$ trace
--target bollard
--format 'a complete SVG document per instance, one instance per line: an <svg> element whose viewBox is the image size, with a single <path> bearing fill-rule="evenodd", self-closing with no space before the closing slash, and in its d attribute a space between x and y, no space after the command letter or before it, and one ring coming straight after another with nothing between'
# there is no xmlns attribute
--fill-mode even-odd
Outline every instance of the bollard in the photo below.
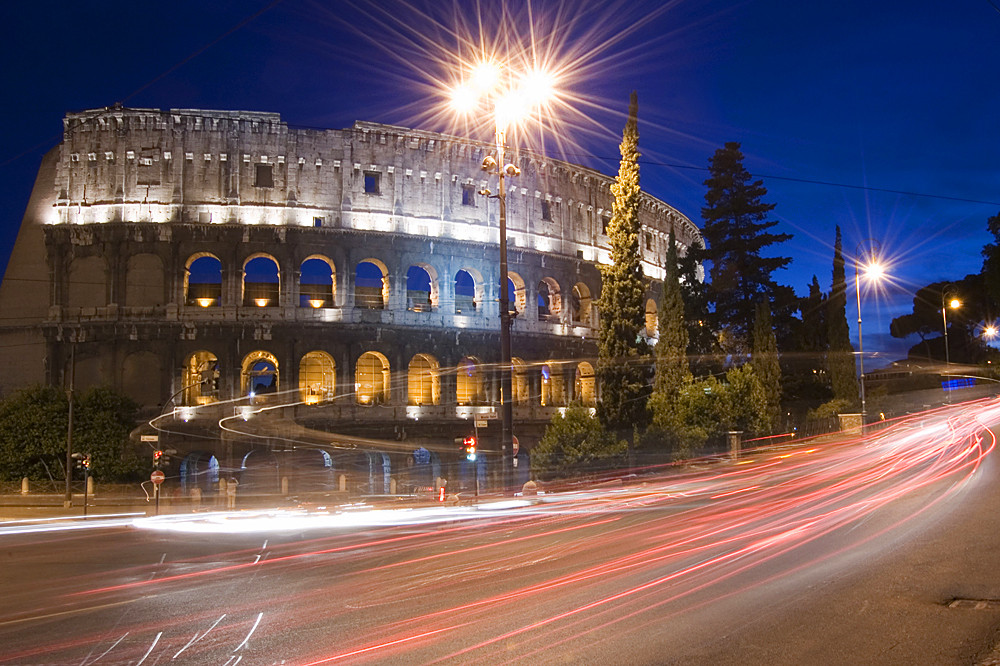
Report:
<svg viewBox="0 0 1000 666"><path fill-rule="evenodd" d="M533 496L537 495L538 491L537 483L532 480L528 480L522 487L522 496Z"/></svg>
<svg viewBox="0 0 1000 666"><path fill-rule="evenodd" d="M226 504L227 488L228 484L225 478L220 478L218 482L218 494L216 500L216 504L220 506Z"/></svg>
<svg viewBox="0 0 1000 666"><path fill-rule="evenodd" d="M347 488L347 477L344 473L339 476L339 490L342 492L346 492Z"/></svg>
<svg viewBox="0 0 1000 666"><path fill-rule="evenodd" d="M200 506L202 497L202 490L198 487L194 487L191 491L191 495L193 503L197 506Z"/></svg>
<svg viewBox="0 0 1000 666"><path fill-rule="evenodd" d="M27 477L23 477L21 485L21 495L25 495L29 494L29 480Z"/></svg>
<svg viewBox="0 0 1000 666"><path fill-rule="evenodd" d="M88 476L86 481L87 489L87 493L92 496L94 495L94 488L95 490L94 480L93 476Z"/></svg>
<svg viewBox="0 0 1000 666"><path fill-rule="evenodd" d="M395 478L391 476L390 481L390 494L394 496L397 492L397 483Z"/></svg>
<svg viewBox="0 0 1000 666"><path fill-rule="evenodd" d="M282 495L287 496L289 493L289 480L287 476L283 476L281 479L281 491Z"/></svg>
<svg viewBox="0 0 1000 666"><path fill-rule="evenodd" d="M734 460L738 460L740 457L743 431L728 431L727 435L728 439L731 457Z"/></svg>

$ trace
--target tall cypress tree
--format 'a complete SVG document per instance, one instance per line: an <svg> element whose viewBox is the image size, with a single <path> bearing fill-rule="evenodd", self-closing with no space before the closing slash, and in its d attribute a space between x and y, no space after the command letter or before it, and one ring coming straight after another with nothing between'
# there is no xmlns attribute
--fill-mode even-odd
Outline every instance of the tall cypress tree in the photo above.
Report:
<svg viewBox="0 0 1000 666"><path fill-rule="evenodd" d="M665 264L665 274L663 282L663 291L658 314L658 340L654 350L655 358L654 394L662 396L669 403L673 403L680 388L692 379L687 358L688 336L684 315L684 305L679 281L678 256L675 241L675 231L671 229L668 239L668 248Z"/></svg>
<svg viewBox="0 0 1000 666"><path fill-rule="evenodd" d="M856 367L846 315L846 297L847 289L845 273L845 261L843 256L841 230L838 224L836 231L831 292L827 300L828 347L827 358L827 370L829 374L835 399L848 401L852 407L856 407L859 399L859 386L856 374Z"/></svg>
<svg viewBox="0 0 1000 666"><path fill-rule="evenodd" d="M791 234L777 234L768 232L778 222L766 219L776 205L762 202L768 191L760 180L752 181L749 172L745 169L739 143L729 142L714 154L709 163L710 176L704 183L707 187L702 215L704 222L702 233L708 248L694 250L698 259L709 263L709 299L715 307L710 319L720 336L725 353L744 353L748 350L755 314L756 303L763 298L776 307L775 316L780 315L779 326L790 319L793 296L790 288L779 285L772 278L773 271L785 267L792 259L788 257L765 257L761 255L763 249L791 238Z"/></svg>
<svg viewBox="0 0 1000 666"><path fill-rule="evenodd" d="M634 90L630 97L629 114L620 146L621 157L619 174L610 188L615 197L608 232L611 248L611 266L601 266L602 284L599 300L600 316L598 374L601 384L601 402L599 410L602 422L612 430L629 430L646 423L646 403L648 396L648 346L639 337L645 318L644 298L645 288L640 258L638 209L640 192L638 159L637 96Z"/></svg>
<svg viewBox="0 0 1000 666"><path fill-rule="evenodd" d="M762 301L757 304L753 338L753 347L751 363L764 392L765 408L761 420L767 435L774 431L780 423L781 375L777 347L770 309L767 303Z"/></svg>

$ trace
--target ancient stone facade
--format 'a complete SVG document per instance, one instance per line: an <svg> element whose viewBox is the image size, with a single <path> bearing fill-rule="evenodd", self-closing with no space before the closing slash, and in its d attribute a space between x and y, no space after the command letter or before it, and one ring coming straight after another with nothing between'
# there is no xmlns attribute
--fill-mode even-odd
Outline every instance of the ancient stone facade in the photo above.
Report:
<svg viewBox="0 0 1000 666"><path fill-rule="evenodd" d="M271 458L282 434L273 424L251 433L249 414L272 410L314 446L337 443L316 433L403 439L399 451L425 447L433 457L484 419L489 423L479 434L486 450L499 429L493 419L499 400L498 222L496 201L479 193L495 185L480 168L490 145L440 134L362 122L343 130L294 129L272 113L108 108L66 115L63 141L45 157L0 293L0 308L5 314L2 351L15 371L3 377L3 391L34 382L113 385L133 396L152 415L168 413L175 444L200 470L212 455L237 468L248 452ZM582 167L515 150L520 176L508 180L507 204L511 302L518 312L513 328L515 431L528 449L554 411L576 399L594 405L600 394L593 377L600 263L610 257L605 227L612 211L611 178ZM655 306L668 232L673 228L683 249L701 241L698 229L675 208L644 194L640 212L644 269L650 279L648 335L655 336ZM386 446L349 444L366 449L370 468L390 466ZM219 421L241 416L242 428L219 428Z"/></svg>

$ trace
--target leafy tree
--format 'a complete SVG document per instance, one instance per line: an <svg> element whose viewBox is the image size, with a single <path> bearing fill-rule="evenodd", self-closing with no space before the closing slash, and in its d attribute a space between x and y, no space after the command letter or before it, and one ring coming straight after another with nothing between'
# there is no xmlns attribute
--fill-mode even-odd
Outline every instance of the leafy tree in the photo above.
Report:
<svg viewBox="0 0 1000 666"><path fill-rule="evenodd" d="M748 363L741 367L730 368L726 374L726 382L722 391L723 417L722 424L726 430L739 430L749 434L761 435L767 432L768 423L765 414L767 407L767 396L753 365Z"/></svg>
<svg viewBox="0 0 1000 666"><path fill-rule="evenodd" d="M691 381L691 374L687 359L688 331L685 325L684 307L679 280L678 261L674 230L672 228L669 235L662 296L658 314L658 340L654 349L655 359L654 394L659 396L669 404L674 400L681 386Z"/></svg>
<svg viewBox="0 0 1000 666"><path fill-rule="evenodd" d="M599 420L592 416L589 409L579 404L574 404L567 408L564 415L554 415L539 444L532 449L531 464L533 473L540 479L562 478L583 473L598 471L624 464L627 452L627 442L616 441L615 437L604 429Z"/></svg>
<svg viewBox="0 0 1000 666"><path fill-rule="evenodd" d="M691 248L678 260L678 266L682 300L684 305L684 319L688 333L688 352L689 365L694 375L705 376L722 372L724 364L721 357L721 351L712 323L709 319L708 285L701 279L702 269L697 248Z"/></svg>
<svg viewBox="0 0 1000 666"><path fill-rule="evenodd" d="M620 146L621 158L619 173L611 189L615 197L612 217L607 230L611 246L611 266L601 266L602 284L599 300L601 319L599 338L598 376L601 383L601 403L599 409L602 421L612 431L630 430L646 422L646 403L648 396L648 347L640 337L645 315L644 298L645 291L639 246L640 225L638 220L639 186L637 111L637 97L634 91L630 98L629 115Z"/></svg>
<svg viewBox="0 0 1000 666"><path fill-rule="evenodd" d="M826 299L821 290L817 277L814 275L810 284L808 296L802 300L800 307L803 325L801 329L802 333L799 348L806 352L821 353L827 349L827 340L828 334L826 322Z"/></svg>
<svg viewBox="0 0 1000 666"><path fill-rule="evenodd" d="M68 418L68 402L64 392L54 387L36 386L18 391L0 402L0 479L16 480L25 477L35 480L62 481L65 477L65 459ZM131 400L107 388L95 388L81 393L74 400L74 451L90 453L92 458L91 471L95 479L103 481L121 481L136 480L143 469L144 464L130 446L128 436L136 421L137 407Z"/></svg>
<svg viewBox="0 0 1000 666"><path fill-rule="evenodd" d="M856 373L856 368L846 315L846 292L845 263L843 255L841 230L838 224L836 231L831 292L827 300L827 316L829 349L827 355L827 368L832 386L834 399L846 401L853 406L858 405L859 393L859 386Z"/></svg>
<svg viewBox="0 0 1000 666"><path fill-rule="evenodd" d="M763 391L765 407L761 415L763 424L761 430L762 434L771 434L780 422L781 404L781 369L779 363L777 346L769 307L765 302L758 303L753 338L753 351L750 363L754 370Z"/></svg>
<svg viewBox="0 0 1000 666"><path fill-rule="evenodd" d="M768 192L760 180L752 181L749 172L745 169L739 143L729 142L714 154L709 163L710 176L705 182L707 189L702 215L704 221L703 236L707 242L707 249L692 248L696 259L709 264L709 300L714 307L711 319L725 353L743 355L748 351L754 316L755 303L763 298L769 302L781 327L787 328L794 305L794 293L790 288L776 284L772 277L774 271L784 267L792 260L788 257L763 257L761 252L770 246L791 239L791 234L777 234L767 231L778 223L766 218L776 205L762 202Z"/></svg>
<svg viewBox="0 0 1000 666"><path fill-rule="evenodd" d="M945 356L941 307L943 294L953 294L963 303L958 310L949 309L947 317L949 332L949 355L952 361L964 363L976 363L985 359L988 350L976 333L980 322L993 320L993 314L996 310L988 291L988 278L985 266L983 274L971 274L960 280L952 282L936 282L918 289L914 297L912 312L893 319L890 325L890 334L897 338L905 338L916 333L922 341L909 350L909 356L945 361Z"/></svg>
<svg viewBox="0 0 1000 666"><path fill-rule="evenodd" d="M986 291L993 303L1000 303L1000 213L988 219L987 226L995 242L985 245L982 251L984 259L982 274Z"/></svg>
<svg viewBox="0 0 1000 666"><path fill-rule="evenodd" d="M782 371L782 403L788 407L800 411L813 407L832 398L826 366L827 338L826 307L826 296L822 293L817 277L813 276L808 295L800 300L799 308L803 317L795 343L789 352L783 353L780 359Z"/></svg>

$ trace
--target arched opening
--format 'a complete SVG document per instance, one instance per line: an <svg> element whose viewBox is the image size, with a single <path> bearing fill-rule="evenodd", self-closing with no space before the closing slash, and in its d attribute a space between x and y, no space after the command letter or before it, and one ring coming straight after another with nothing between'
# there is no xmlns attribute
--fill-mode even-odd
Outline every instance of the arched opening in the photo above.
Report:
<svg viewBox="0 0 1000 666"><path fill-rule="evenodd" d="M241 381L241 394L256 398L278 392L279 378L277 360L271 353L264 351L254 351L247 355L242 362Z"/></svg>
<svg viewBox="0 0 1000 666"><path fill-rule="evenodd" d="M524 280L517 273L509 272L508 275L507 295L508 297L509 311L513 312L524 313L526 306L526 293Z"/></svg>
<svg viewBox="0 0 1000 666"><path fill-rule="evenodd" d="M431 490L435 487L435 480L441 476L440 462L436 454L422 447L414 450L409 461L408 482L411 492Z"/></svg>
<svg viewBox="0 0 1000 666"><path fill-rule="evenodd" d="M334 303L335 268L331 260L323 256L315 255L306 259L300 266L299 307L323 308L332 307Z"/></svg>
<svg viewBox="0 0 1000 666"><path fill-rule="evenodd" d="M652 299L648 299L646 303L645 312L645 330L646 336L652 338L657 336L658 324L657 307L655 301Z"/></svg>
<svg viewBox="0 0 1000 666"><path fill-rule="evenodd" d="M561 301L558 283L552 277L546 277L537 285L537 299L538 315L540 319L557 318L561 311Z"/></svg>
<svg viewBox="0 0 1000 666"><path fill-rule="evenodd" d="M581 362L577 365L575 377L575 394L576 400L587 406L595 406L597 401L595 376L593 366L587 362Z"/></svg>
<svg viewBox="0 0 1000 666"><path fill-rule="evenodd" d="M335 394L335 363L333 359L328 353L321 351L312 351L302 357L299 367L299 387L301 400L306 404L313 404L332 399Z"/></svg>
<svg viewBox="0 0 1000 666"><path fill-rule="evenodd" d="M544 406L560 406L565 404L565 390L561 367L557 363L549 362L541 366L541 404Z"/></svg>
<svg viewBox="0 0 1000 666"><path fill-rule="evenodd" d="M407 273L407 309L419 312L429 312L438 306L438 291L436 273L433 268L424 264L410 266Z"/></svg>
<svg viewBox="0 0 1000 666"><path fill-rule="evenodd" d="M435 357L425 354L417 354L411 360L408 369L408 405L438 405L440 401L440 390L439 363Z"/></svg>
<svg viewBox="0 0 1000 666"><path fill-rule="evenodd" d="M519 358L515 357L511 359L512 367L512 399L513 403L524 403L529 400L530 392L527 369L525 362Z"/></svg>
<svg viewBox="0 0 1000 666"><path fill-rule="evenodd" d="M218 397L219 365L218 359L213 353L202 350L193 353L187 357L184 364L183 387L183 404L191 406L207 404L216 401Z"/></svg>
<svg viewBox="0 0 1000 666"><path fill-rule="evenodd" d="M271 493L279 492L280 488L279 468L276 457L271 451L264 449L253 449L244 456L238 482L238 492Z"/></svg>
<svg viewBox="0 0 1000 666"><path fill-rule="evenodd" d="M356 365L356 378L355 387L357 403L365 405L380 404L388 402L390 397L390 368L387 358L379 352L368 351L360 356Z"/></svg>
<svg viewBox="0 0 1000 666"><path fill-rule="evenodd" d="M290 471L290 492L298 493L303 492L320 492L332 489L335 484L331 457L327 452L319 449L311 449L297 448L291 452L286 459L286 475Z"/></svg>
<svg viewBox="0 0 1000 666"><path fill-rule="evenodd" d="M382 310L387 307L389 295L389 285L387 277L388 273L386 266L378 260L369 259L361 262L356 266L354 291L356 307L361 308Z"/></svg>
<svg viewBox="0 0 1000 666"><path fill-rule="evenodd" d="M591 326L591 313L592 297L589 288L583 283L578 283L573 287L571 301L571 312L572 324L580 326Z"/></svg>
<svg viewBox="0 0 1000 666"><path fill-rule="evenodd" d="M471 269L462 269L457 272L455 278L455 313L468 315L477 313L482 297L482 280L481 275L477 278Z"/></svg>
<svg viewBox="0 0 1000 666"><path fill-rule="evenodd" d="M277 261L269 255L259 254L253 256L246 261L243 268L243 306L274 307L279 306L280 281Z"/></svg>
<svg viewBox="0 0 1000 666"><path fill-rule="evenodd" d="M182 459L179 470L182 492L189 495L196 488L200 490L203 495L210 495L216 493L220 474L220 466L218 460L210 453L203 451L196 451L189 454Z"/></svg>
<svg viewBox="0 0 1000 666"><path fill-rule="evenodd" d="M164 284L163 263L158 255L147 253L134 255L129 257L127 266L125 296L125 305L129 307L154 307L164 304Z"/></svg>
<svg viewBox="0 0 1000 666"><path fill-rule="evenodd" d="M458 405L477 405L482 403L485 397L482 372L478 360L473 357L464 357L457 366L456 379L456 401Z"/></svg>
<svg viewBox="0 0 1000 666"><path fill-rule="evenodd" d="M184 276L185 296L185 304L203 307L221 306L222 290L222 266L220 260L213 255L206 253L195 254L188 260Z"/></svg>
<svg viewBox="0 0 1000 666"><path fill-rule="evenodd" d="M102 307L107 306L106 263L103 258L95 256L75 258L70 265L68 288L68 306L73 307L85 308L92 307Z"/></svg>

